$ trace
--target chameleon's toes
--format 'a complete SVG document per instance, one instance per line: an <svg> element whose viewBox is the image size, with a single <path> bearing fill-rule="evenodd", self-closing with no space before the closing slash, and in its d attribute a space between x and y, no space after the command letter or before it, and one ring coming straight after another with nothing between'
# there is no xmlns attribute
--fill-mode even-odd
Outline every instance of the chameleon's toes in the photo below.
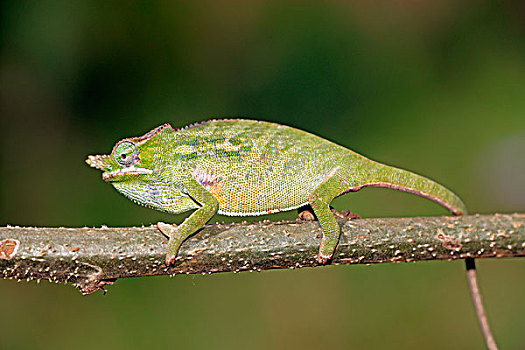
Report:
<svg viewBox="0 0 525 350"><path fill-rule="evenodd" d="M325 265L330 263L332 259L330 255L329 257L324 256L320 253L318 253L317 260L319 264Z"/></svg>
<svg viewBox="0 0 525 350"><path fill-rule="evenodd" d="M115 277L114 279L110 279L104 280L99 281L96 286L97 289L102 291L105 296L107 292L107 291L104 287L104 286L109 285L111 285L115 283L117 279Z"/></svg>
<svg viewBox="0 0 525 350"><path fill-rule="evenodd" d="M297 218L298 220L307 221L315 221L316 219L315 215L311 206L305 206L298 209L298 214Z"/></svg>
<svg viewBox="0 0 525 350"><path fill-rule="evenodd" d="M168 266L173 265L176 259L176 255L174 255L166 254L165 261L166 265Z"/></svg>
<svg viewBox="0 0 525 350"><path fill-rule="evenodd" d="M347 219L361 219L361 217L357 214L353 213L349 210L344 210L340 212L333 208L331 208L332 213L336 216Z"/></svg>

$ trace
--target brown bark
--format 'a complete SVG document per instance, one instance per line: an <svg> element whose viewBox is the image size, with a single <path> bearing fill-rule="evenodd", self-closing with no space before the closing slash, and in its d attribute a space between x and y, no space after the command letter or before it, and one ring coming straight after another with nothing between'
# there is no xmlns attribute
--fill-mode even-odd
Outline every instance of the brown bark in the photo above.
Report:
<svg viewBox="0 0 525 350"><path fill-rule="evenodd" d="M166 240L155 227L95 228L0 227L0 275L5 278L30 279L48 279L52 281L73 283L85 294L91 293L118 278L166 274L232 272L251 270L259 271L276 268L296 268L317 266L316 256L320 241L321 233L317 222L295 221L208 225L184 243L174 266L168 268L164 263ZM364 219L352 220L338 219L343 233L333 260L332 264L364 264L432 260L450 260L467 258L508 257L525 256L525 214L495 214L458 217L420 217Z"/></svg>

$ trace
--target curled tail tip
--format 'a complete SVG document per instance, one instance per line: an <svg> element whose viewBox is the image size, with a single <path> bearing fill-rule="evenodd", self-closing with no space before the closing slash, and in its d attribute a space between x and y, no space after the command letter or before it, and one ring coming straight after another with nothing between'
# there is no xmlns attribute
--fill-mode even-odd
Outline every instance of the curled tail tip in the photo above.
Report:
<svg viewBox="0 0 525 350"><path fill-rule="evenodd" d="M456 216L462 216L467 215L467 211L462 208L463 209L457 209L455 208L450 210L453 215Z"/></svg>
<svg viewBox="0 0 525 350"><path fill-rule="evenodd" d="M451 210L452 214L456 216L461 216L468 215L468 211L465 205L462 201L458 199L459 202L458 205Z"/></svg>

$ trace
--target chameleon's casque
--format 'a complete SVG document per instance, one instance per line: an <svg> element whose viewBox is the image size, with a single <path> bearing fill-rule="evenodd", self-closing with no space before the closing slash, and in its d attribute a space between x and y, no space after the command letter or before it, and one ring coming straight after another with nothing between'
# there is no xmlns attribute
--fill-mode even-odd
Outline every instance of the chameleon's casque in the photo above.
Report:
<svg viewBox="0 0 525 350"><path fill-rule="evenodd" d="M88 156L87 164L103 171L103 179L109 182L119 191L139 204L170 213L178 213L196 209L179 227L159 223L159 228L170 237L166 260L168 264L174 261L178 248L186 238L197 231L216 213L233 216L259 215L298 208L310 204L319 221L323 232L318 261L325 263L333 256L340 234L340 229L330 209L332 199L346 192L355 191L367 186L386 187L408 192L431 199L457 215L466 214L466 208L459 198L441 185L416 174L372 161L348 149L309 133L286 126L266 122L245 120L213 120L174 130L169 124L160 126L140 137L124 139L116 144L111 155Z"/></svg>

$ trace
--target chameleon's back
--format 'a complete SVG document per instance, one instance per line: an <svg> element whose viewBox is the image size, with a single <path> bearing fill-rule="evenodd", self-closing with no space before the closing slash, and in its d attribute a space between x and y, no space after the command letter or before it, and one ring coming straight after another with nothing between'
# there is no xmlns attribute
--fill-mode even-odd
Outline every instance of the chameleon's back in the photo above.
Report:
<svg viewBox="0 0 525 350"><path fill-rule="evenodd" d="M184 169L188 169L192 176L219 200L219 213L230 215L257 215L297 208L308 203L308 196L341 162L341 158L350 156L361 157L351 151L319 137L297 129L272 123L246 120L221 120L207 122L176 131L171 156Z"/></svg>

